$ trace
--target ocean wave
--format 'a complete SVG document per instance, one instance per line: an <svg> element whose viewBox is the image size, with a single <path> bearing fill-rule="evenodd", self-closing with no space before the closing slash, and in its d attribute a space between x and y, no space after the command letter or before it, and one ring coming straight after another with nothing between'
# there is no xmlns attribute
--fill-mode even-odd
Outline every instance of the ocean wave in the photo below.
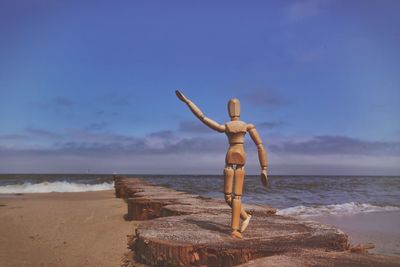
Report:
<svg viewBox="0 0 400 267"><path fill-rule="evenodd" d="M315 206L317 207L298 206L282 209L277 212L278 215L285 215L305 217L309 217L316 216L333 214L334 215L347 215L359 213L370 212L395 211L400 211L400 207L392 206L376 206L371 204L365 203L359 203L351 202L349 203L338 204Z"/></svg>
<svg viewBox="0 0 400 267"><path fill-rule="evenodd" d="M113 189L114 184L105 182L97 184L88 184L76 183L64 181L58 181L56 182L28 183L0 186L0 194L28 193L38 193L61 192L76 192L97 191L108 190Z"/></svg>

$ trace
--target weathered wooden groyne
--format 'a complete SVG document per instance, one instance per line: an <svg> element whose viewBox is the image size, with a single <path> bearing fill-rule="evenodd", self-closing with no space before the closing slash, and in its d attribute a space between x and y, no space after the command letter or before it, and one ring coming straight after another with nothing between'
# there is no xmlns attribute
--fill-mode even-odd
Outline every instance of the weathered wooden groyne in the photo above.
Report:
<svg viewBox="0 0 400 267"><path fill-rule="evenodd" d="M289 266L319 266L323 265L338 266L352 265L357 266L380 266L397 266L400 257L377 256L350 253L347 235L337 228L312 221L303 220L291 217L275 215L276 210L270 206L244 205L245 210L253 214L252 220L242 240L230 238L230 226L231 210L225 201L207 198L151 184L137 178L121 177L115 176L115 192L116 196L125 200L127 204L126 220L141 221L128 242L129 248L133 251L126 262L126 266L134 266L134 261L153 266L235 266L243 264L247 266L281 266L284 261ZM345 259L340 262L336 259Z"/></svg>

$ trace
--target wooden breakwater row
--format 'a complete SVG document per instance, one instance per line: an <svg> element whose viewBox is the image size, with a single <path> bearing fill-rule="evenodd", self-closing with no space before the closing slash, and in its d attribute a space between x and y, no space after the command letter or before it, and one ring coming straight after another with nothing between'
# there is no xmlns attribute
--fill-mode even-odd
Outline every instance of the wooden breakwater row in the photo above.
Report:
<svg viewBox="0 0 400 267"><path fill-rule="evenodd" d="M134 261L153 266L234 266L242 264L249 266L282 266L284 261L288 264L283 266L318 266L328 263L332 266L343 266L341 262L352 263L356 266L371 266L375 259L376 266L395 266L393 262L400 259L395 257L363 255L350 253L347 235L337 228L315 222L275 214L276 210L270 206L244 205L245 210L253 214L250 224L246 231L242 240L230 238L230 230L231 208L222 200L210 199L160 186L154 185L136 178L120 177L115 176L115 192L116 196L125 200L128 207L125 219L130 220L141 221L128 243L129 247L132 251L130 258L124 265L129 266L134 266ZM303 264L294 264L304 258Z"/></svg>
<svg viewBox="0 0 400 267"><path fill-rule="evenodd" d="M215 199L205 198L200 196L178 191L168 188L151 184L136 178L114 177L116 197L122 198L127 202L128 210L125 219L130 220L139 220L139 221L163 217L178 215L185 215L203 213L212 214L231 213L230 207L224 201ZM249 205L245 204L245 208L252 213L259 214L276 214L276 209L267 206Z"/></svg>

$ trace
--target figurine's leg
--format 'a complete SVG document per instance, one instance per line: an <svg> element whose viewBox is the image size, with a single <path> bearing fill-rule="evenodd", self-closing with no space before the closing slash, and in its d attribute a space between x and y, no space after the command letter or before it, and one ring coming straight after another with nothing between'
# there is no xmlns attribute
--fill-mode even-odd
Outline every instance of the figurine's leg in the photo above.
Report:
<svg viewBox="0 0 400 267"><path fill-rule="evenodd" d="M234 170L232 166L233 165L226 165L224 169L224 188L225 200L227 204L231 207L232 207L232 192L233 184ZM249 216L243 208L242 206L240 216L242 220L244 220L248 219L248 215Z"/></svg>
<svg viewBox="0 0 400 267"><path fill-rule="evenodd" d="M231 207L232 207L232 195L233 181L234 171L232 167L232 165L226 165L224 169L224 188L225 200L227 204Z"/></svg>
<svg viewBox="0 0 400 267"><path fill-rule="evenodd" d="M231 223L232 229L232 236L235 237L242 238L242 237L239 231L240 219L241 209L242 211L241 202L241 198L243 189L244 175L244 171L243 166L237 164L235 172L234 190L234 194L232 204L232 219Z"/></svg>

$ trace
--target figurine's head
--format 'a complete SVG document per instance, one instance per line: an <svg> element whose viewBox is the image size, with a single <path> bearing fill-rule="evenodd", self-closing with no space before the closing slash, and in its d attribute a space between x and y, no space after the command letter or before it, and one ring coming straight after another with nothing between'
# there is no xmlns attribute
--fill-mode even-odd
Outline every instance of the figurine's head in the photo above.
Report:
<svg viewBox="0 0 400 267"><path fill-rule="evenodd" d="M228 103L228 111L229 115L231 118L231 120L239 119L240 115L240 101L238 99L234 98L232 99L230 99Z"/></svg>

